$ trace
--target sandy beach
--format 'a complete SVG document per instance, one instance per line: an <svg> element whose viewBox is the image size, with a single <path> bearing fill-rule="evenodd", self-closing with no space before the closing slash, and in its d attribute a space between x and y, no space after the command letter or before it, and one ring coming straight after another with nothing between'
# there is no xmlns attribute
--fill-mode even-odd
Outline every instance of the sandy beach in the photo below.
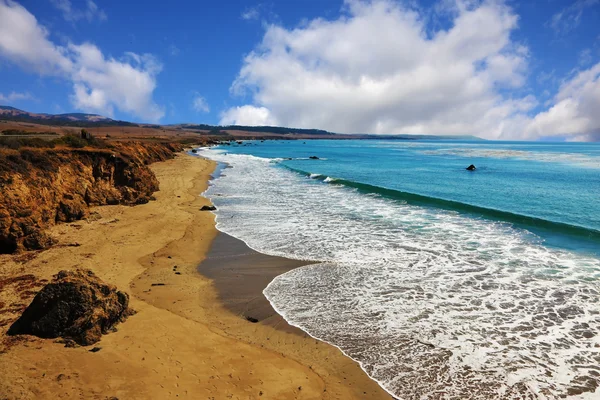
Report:
<svg viewBox="0 0 600 400"><path fill-rule="evenodd" d="M0 257L0 281L4 283L0 296L0 399L64 398L127 399L171 398L232 399L380 399L391 398L354 363L334 347L311 338L300 330L291 327L273 311L260 292L273 276L300 265L295 261L268 257L248 250L231 238L219 234L215 227L214 214L199 209L209 201L200 196L215 166L212 162L180 153L175 159L151 165L160 183L155 201L139 206L105 206L95 208L87 220L54 226L49 232L59 240L59 245L42 252ZM132 306L137 312L99 342L100 351L91 352L89 347L66 348L55 340L25 336L10 339L4 333L18 316L17 310L30 302L38 288L61 269L89 268L102 279L129 293ZM20 283L24 278L32 283L27 291ZM246 317L257 318L259 323L249 322Z"/></svg>

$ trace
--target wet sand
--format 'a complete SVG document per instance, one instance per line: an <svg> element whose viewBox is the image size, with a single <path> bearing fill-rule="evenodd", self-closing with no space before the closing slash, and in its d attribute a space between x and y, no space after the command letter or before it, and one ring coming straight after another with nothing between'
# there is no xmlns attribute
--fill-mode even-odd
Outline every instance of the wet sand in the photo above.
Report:
<svg viewBox="0 0 600 400"><path fill-rule="evenodd" d="M217 290L219 299L224 306L233 313L243 318L250 319L278 329L304 336L304 331L289 325L273 308L262 292L267 285L277 276L296 268L310 264L310 262L271 256L257 252L248 247L244 242L229 235L220 232L213 241L207 256L198 269L201 274L213 280L214 285Z"/></svg>
<svg viewBox="0 0 600 400"><path fill-rule="evenodd" d="M216 256L201 267L206 255L222 254L232 244L219 245L226 237L218 235L212 213L199 210L209 201L198 194L206 189L207 181L215 166L212 162L182 154L171 160L151 165L161 185L155 201L134 207L106 206L94 208L93 218L55 226L50 232L61 244L47 251L16 256L0 255L0 281L7 282L0 293L0 399L54 399L58 398L119 399L389 399L389 395L374 382L351 360L334 347L309 337L301 331L284 326L284 322L254 293L279 272L298 265L271 261L264 264L258 254L246 259L238 252L225 267L237 275L229 278L219 269ZM132 306L137 312L96 344L102 350L91 353L87 347L67 348L55 341L26 336L13 340L4 335L10 325L18 316L18 309L28 304L36 293L11 282L16 278L31 274L35 280L49 279L61 269L90 268L102 279L130 293ZM263 321L251 323L242 315L251 311ZM214 276L212 280L198 273L198 265ZM241 288L243 278L253 283L246 293ZM261 262L261 267L252 267L246 260ZM214 238L218 238L213 252L208 253Z"/></svg>

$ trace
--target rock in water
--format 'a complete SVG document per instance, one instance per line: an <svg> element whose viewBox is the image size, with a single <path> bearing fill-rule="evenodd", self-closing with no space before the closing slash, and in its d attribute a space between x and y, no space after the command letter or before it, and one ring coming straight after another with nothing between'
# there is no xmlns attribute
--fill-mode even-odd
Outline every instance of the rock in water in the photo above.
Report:
<svg viewBox="0 0 600 400"><path fill-rule="evenodd" d="M476 169L476 168L472 163L470 166L466 168L466 170L471 171L477 170Z"/></svg>
<svg viewBox="0 0 600 400"><path fill-rule="evenodd" d="M217 208L213 205L205 205L199 210L202 211L215 211L216 209Z"/></svg>
<svg viewBox="0 0 600 400"><path fill-rule="evenodd" d="M316 156L310 156L309 159L319 160L318 159L320 158Z"/></svg>
<svg viewBox="0 0 600 400"><path fill-rule="evenodd" d="M71 339L81 345L88 345L98 342L102 334L106 334L113 326L122 321L134 312L129 308L129 294L117 290L114 286L106 284L97 277L89 270L79 269L75 271L61 271L55 276L53 281L45 286L35 297L19 319L15 321L8 331L8 335L29 334L44 338L52 338L61 337Z"/></svg>

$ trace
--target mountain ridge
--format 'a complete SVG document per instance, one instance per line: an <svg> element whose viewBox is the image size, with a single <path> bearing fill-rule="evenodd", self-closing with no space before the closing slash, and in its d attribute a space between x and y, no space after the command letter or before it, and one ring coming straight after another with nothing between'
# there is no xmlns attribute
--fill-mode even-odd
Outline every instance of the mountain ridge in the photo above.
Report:
<svg viewBox="0 0 600 400"><path fill-rule="evenodd" d="M161 125L153 124L135 123L113 119L96 114L80 113L49 114L28 112L11 106L0 106L0 120L36 123L42 125L50 125L84 127L105 127L109 126L132 127L146 127L159 129L166 128L218 135L227 134L234 131L252 134L268 134L289 137L307 138L334 139L367 139L400 140L486 140L476 136L464 135L447 136L443 135L399 134L371 134L365 133L343 134L331 132L320 129L294 128L277 126L213 125L207 124L185 123Z"/></svg>

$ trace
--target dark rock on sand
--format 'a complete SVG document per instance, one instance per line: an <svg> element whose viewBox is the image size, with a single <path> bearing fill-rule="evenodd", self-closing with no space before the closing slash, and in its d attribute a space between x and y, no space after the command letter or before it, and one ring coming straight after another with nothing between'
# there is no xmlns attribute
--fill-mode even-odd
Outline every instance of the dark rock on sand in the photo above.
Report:
<svg viewBox="0 0 600 400"><path fill-rule="evenodd" d="M246 316L246 320L252 323L256 323L260 321L259 320L250 316Z"/></svg>
<svg viewBox="0 0 600 400"><path fill-rule="evenodd" d="M216 210L216 207L213 205L207 206L209 205L207 205L203 206L200 210L201 211L212 211Z"/></svg>
<svg viewBox="0 0 600 400"><path fill-rule="evenodd" d="M107 334L112 327L123 320L134 312L129 308L129 294L117 290L114 286L104 283L89 270L79 269L75 271L61 271L55 276L53 281L45 286L34 298L30 305L26 308L22 315L8 330L8 335L29 334L44 338L55 338L60 337L73 340L80 345L89 345L99 341L102 334Z"/></svg>
<svg viewBox="0 0 600 400"><path fill-rule="evenodd" d="M316 156L310 156L309 159L319 160L318 159L320 158Z"/></svg>
<svg viewBox="0 0 600 400"><path fill-rule="evenodd" d="M476 169L476 168L472 163L470 166L466 168L466 170L471 171L477 170Z"/></svg>

